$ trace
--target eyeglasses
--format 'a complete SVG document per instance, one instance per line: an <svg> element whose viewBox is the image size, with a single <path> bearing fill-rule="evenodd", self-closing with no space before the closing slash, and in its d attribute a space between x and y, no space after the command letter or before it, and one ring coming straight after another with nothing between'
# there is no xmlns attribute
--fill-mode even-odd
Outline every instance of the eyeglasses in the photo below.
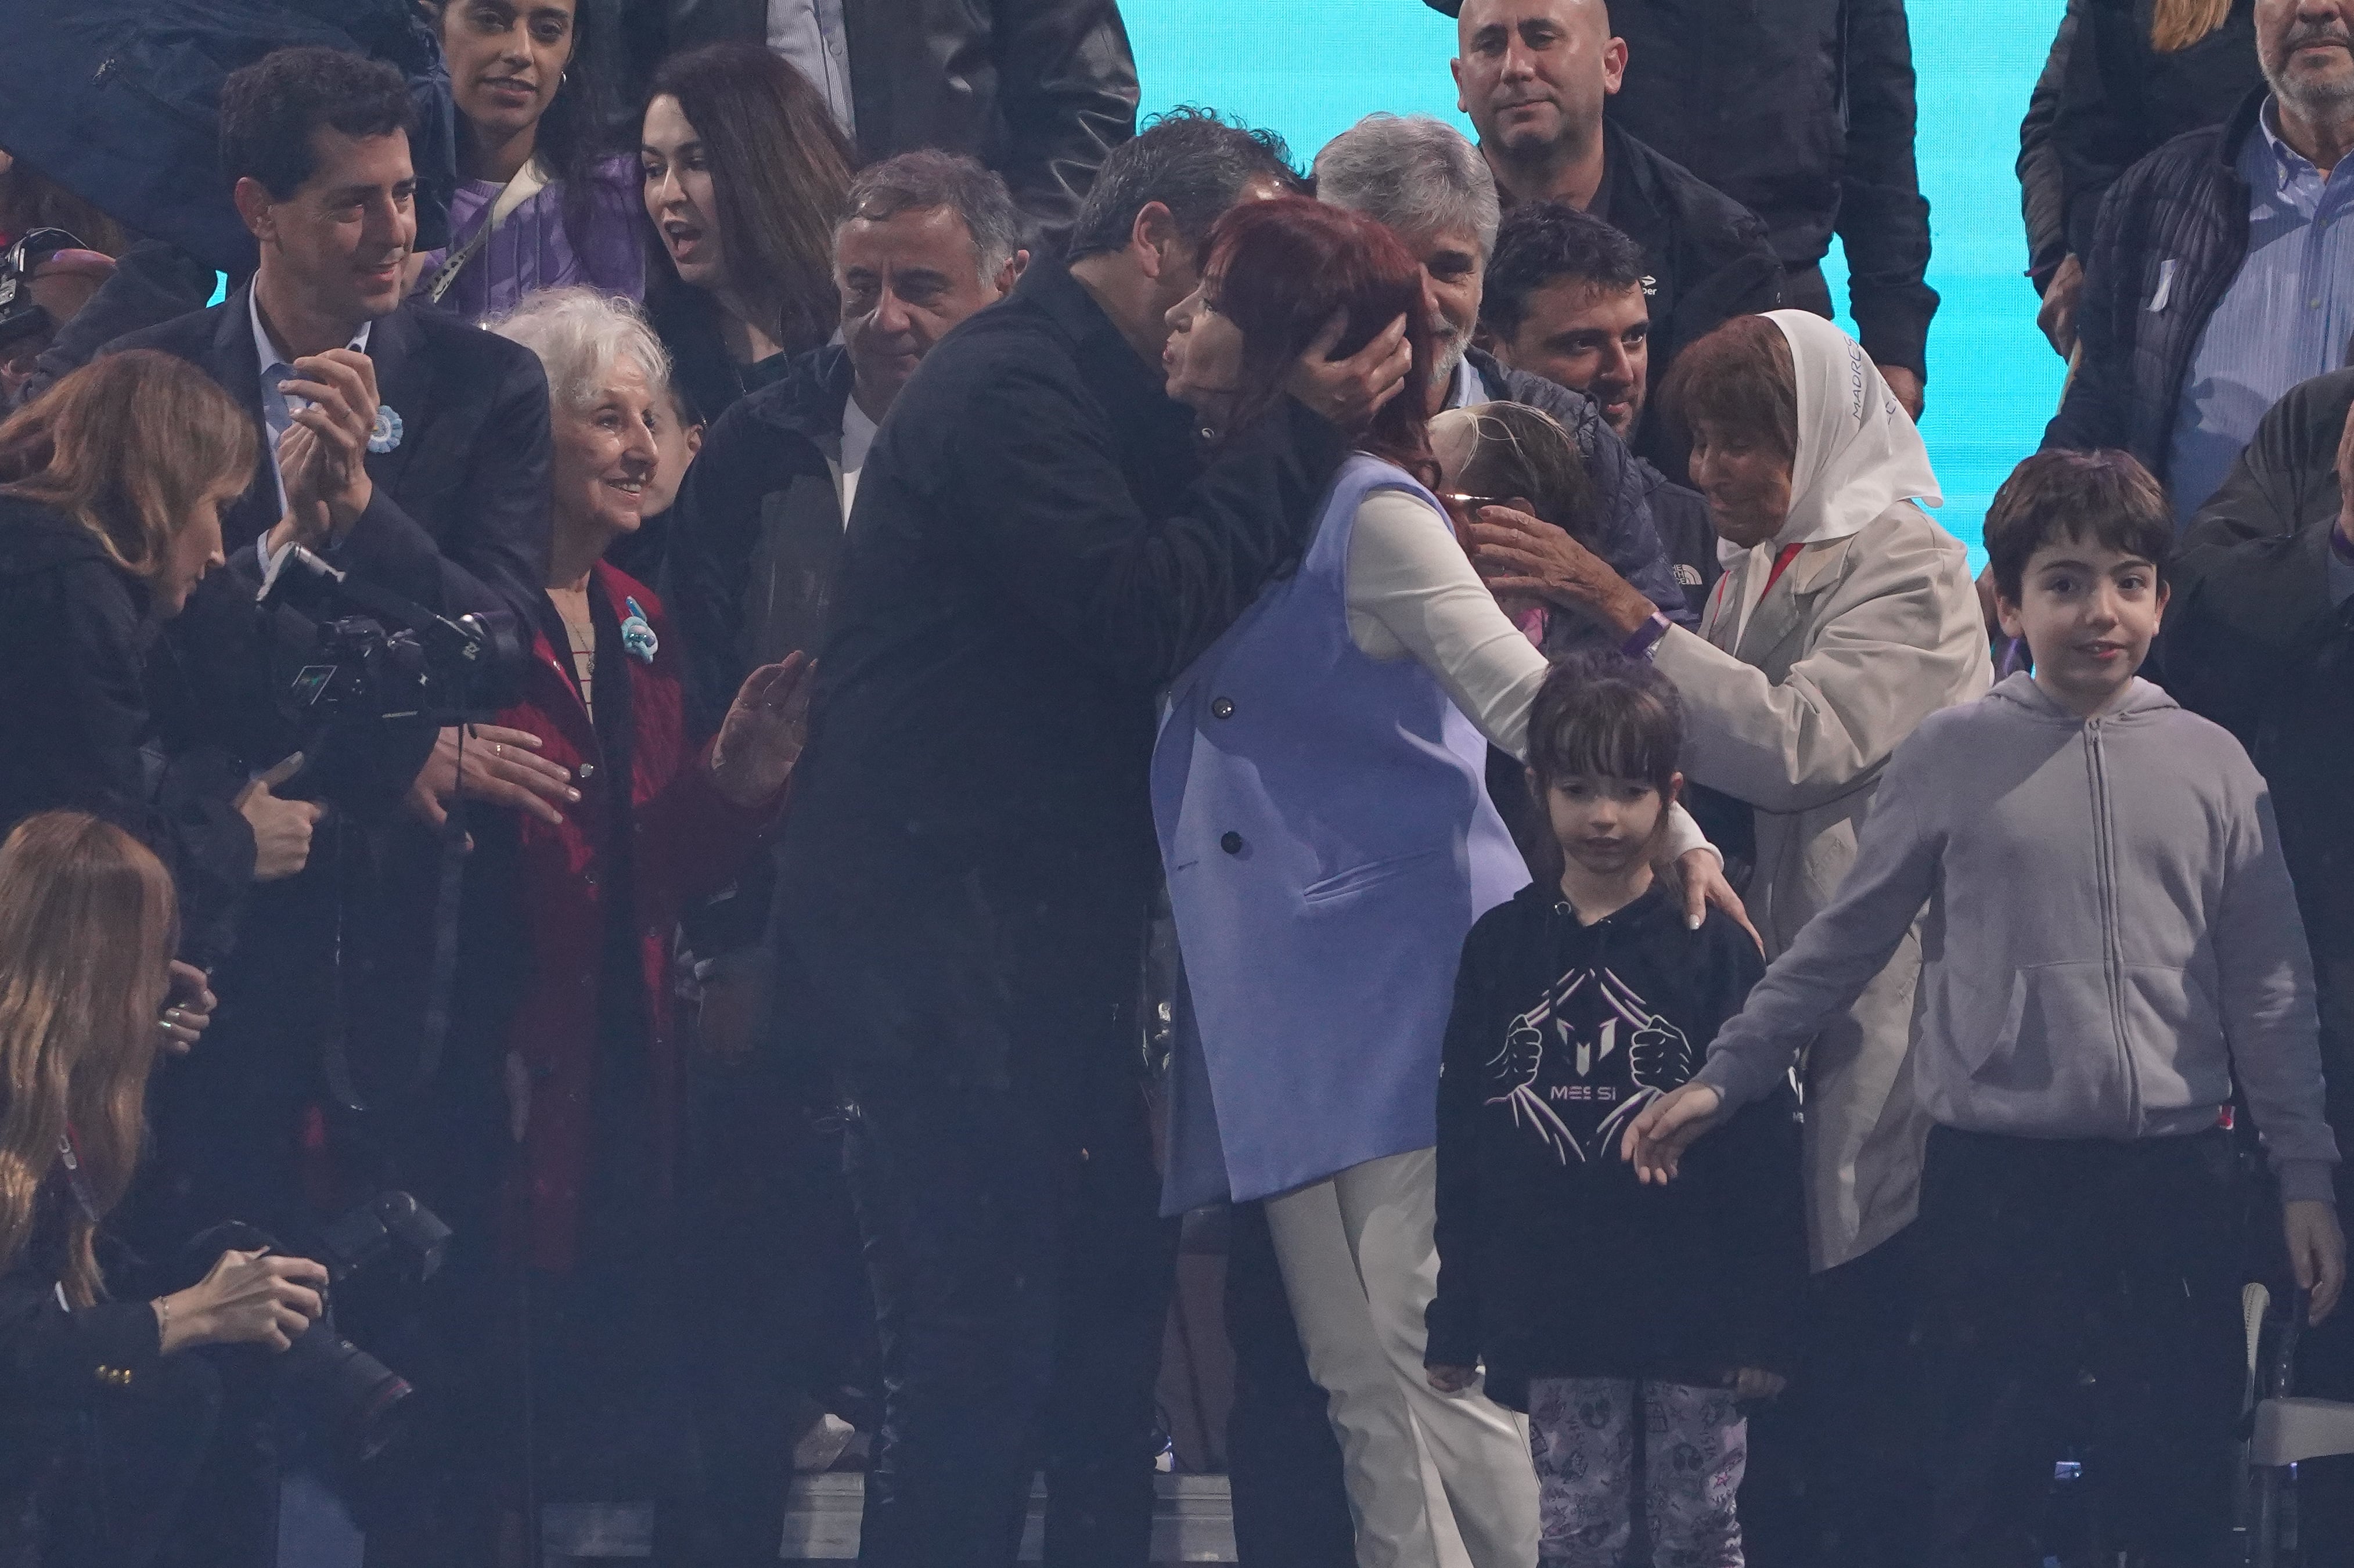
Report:
<svg viewBox="0 0 2354 1568"><path fill-rule="evenodd" d="M1515 498L1452 492L1437 492L1438 498L1444 502L1476 510L1487 506L1511 506Z"/></svg>

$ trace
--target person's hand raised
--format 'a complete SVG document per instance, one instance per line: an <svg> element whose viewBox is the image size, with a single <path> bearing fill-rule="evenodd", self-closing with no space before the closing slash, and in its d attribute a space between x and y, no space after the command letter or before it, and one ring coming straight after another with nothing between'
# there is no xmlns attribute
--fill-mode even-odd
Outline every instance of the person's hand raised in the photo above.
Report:
<svg viewBox="0 0 2354 1568"><path fill-rule="evenodd" d="M710 758L714 784L729 802L740 807L755 806L781 789L805 744L814 664L804 652L795 652L779 662L756 669L747 677L723 722Z"/></svg>
<svg viewBox="0 0 2354 1568"><path fill-rule="evenodd" d="M298 545L314 551L325 547L333 536L332 511L319 491L320 439L315 431L299 423L290 428L278 442L274 456L286 498L286 510L270 533L264 546L268 556L288 545Z"/></svg>
<svg viewBox="0 0 2354 1568"><path fill-rule="evenodd" d="M1369 427L1379 409L1402 390L1412 366L1412 352L1406 339L1406 316L1401 315L1358 351L1343 360L1330 357L1345 326L1345 316L1336 313L1295 363L1284 384L1288 394L1352 436Z"/></svg>
<svg viewBox="0 0 2354 1568"><path fill-rule="evenodd" d="M301 494L325 505L333 529L349 528L373 499L373 483L365 465L369 442L374 435L380 404L372 359L352 349L341 348L297 359L292 367L296 376L282 383L280 390L290 399L304 400L292 414L295 428L310 431L315 438L302 470ZM290 478L288 488L290 507L296 498L297 483Z"/></svg>

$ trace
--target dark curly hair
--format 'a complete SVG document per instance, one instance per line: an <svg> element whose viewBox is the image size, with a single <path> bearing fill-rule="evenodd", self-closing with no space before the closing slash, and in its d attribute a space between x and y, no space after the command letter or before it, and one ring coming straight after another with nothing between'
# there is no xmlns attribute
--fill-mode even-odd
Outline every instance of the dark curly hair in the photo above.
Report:
<svg viewBox="0 0 2354 1568"><path fill-rule="evenodd" d="M1516 337L1527 316L1530 299L1536 291L1564 279L1575 279L1613 294L1641 286L1648 270L1641 249L1628 236L1604 220L1559 201L1541 201L1520 206L1507 214L1499 228L1493 255L1486 277L1479 323L1484 330L1506 343Z"/></svg>
<svg viewBox="0 0 2354 1568"><path fill-rule="evenodd" d="M1293 166L1288 145L1278 134L1230 122L1210 110L1182 106L1150 120L1137 136L1111 151L1083 203L1066 249L1068 260L1119 250L1128 244L1138 214L1156 201L1169 208L1181 238L1197 244L1253 178L1271 179L1285 194L1305 195L1309 187Z"/></svg>
<svg viewBox="0 0 2354 1568"><path fill-rule="evenodd" d="M219 151L222 171L230 183L252 176L279 201L288 198L317 171L312 135L322 126L360 139L415 131L415 111L405 78L393 65L323 45L281 48L229 74L222 87L219 113Z"/></svg>

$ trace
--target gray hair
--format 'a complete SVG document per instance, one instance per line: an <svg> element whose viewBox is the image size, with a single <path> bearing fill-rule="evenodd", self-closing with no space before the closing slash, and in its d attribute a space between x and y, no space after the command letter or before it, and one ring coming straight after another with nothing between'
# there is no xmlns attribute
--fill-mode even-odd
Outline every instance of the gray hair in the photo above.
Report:
<svg viewBox="0 0 2354 1568"><path fill-rule="evenodd" d="M1492 255L1500 217L1500 203L1491 173L1479 151L1456 129L1435 118L1376 112L1331 140L1316 156L1312 172L1319 199L1374 218L1411 243L1444 233L1468 232L1476 236L1482 258Z"/></svg>
<svg viewBox="0 0 2354 1568"><path fill-rule="evenodd" d="M611 369L623 360L633 361L644 373L651 394L659 401L668 390L672 360L639 307L629 301L580 285L535 291L524 296L511 310L483 321L482 327L534 351L546 374L552 402L578 413L593 406Z"/></svg>
<svg viewBox="0 0 2354 1568"><path fill-rule="evenodd" d="M903 212L949 207L961 219L974 245L981 281L988 283L1004 268L1023 243L1023 220L1002 177L971 157L926 147L902 154L860 171L849 189L845 217L835 229L836 239L854 218L882 223Z"/></svg>

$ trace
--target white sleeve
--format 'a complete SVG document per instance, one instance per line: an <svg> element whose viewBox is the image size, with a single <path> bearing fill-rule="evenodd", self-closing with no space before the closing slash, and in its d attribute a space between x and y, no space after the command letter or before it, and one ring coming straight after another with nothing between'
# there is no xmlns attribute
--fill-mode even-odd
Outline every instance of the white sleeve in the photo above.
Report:
<svg viewBox="0 0 2354 1568"><path fill-rule="evenodd" d="M1457 706L1490 742L1517 758L1525 758L1528 712L1550 666L1544 657L1504 614L1464 553L1446 518L1407 492L1378 489L1362 502L1354 523L1347 566L1347 602L1352 637L1361 650L1374 658L1414 657L1434 674ZM1672 810L1665 856L1671 861L1694 849L1712 848L1696 823L1680 805Z"/></svg>
<svg viewBox="0 0 2354 1568"><path fill-rule="evenodd" d="M1504 614L1460 547L1446 517L1405 491L1379 489L1361 503L1353 527L1347 566L1347 599L1352 636L1361 650L1374 658L1414 657L1432 673L1457 706L1490 742L1516 757L1524 757L1528 711L1548 669L1546 659Z"/></svg>

